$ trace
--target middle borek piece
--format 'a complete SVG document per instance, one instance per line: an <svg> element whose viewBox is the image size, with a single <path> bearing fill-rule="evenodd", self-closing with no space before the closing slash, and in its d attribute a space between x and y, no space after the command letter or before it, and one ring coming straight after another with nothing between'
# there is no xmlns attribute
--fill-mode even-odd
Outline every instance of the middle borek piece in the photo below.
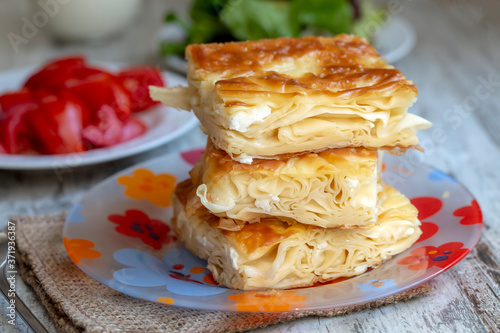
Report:
<svg viewBox="0 0 500 333"><path fill-rule="evenodd" d="M377 187L379 175L378 156L377 151L361 148L328 149L319 153L310 153L283 155L271 160L254 160L252 164L245 164L232 160L228 154L215 148L209 140L206 152L190 174L192 182L197 188L197 194L206 208L217 216L254 223L267 216L273 216L315 226L351 228L376 223Z"/></svg>

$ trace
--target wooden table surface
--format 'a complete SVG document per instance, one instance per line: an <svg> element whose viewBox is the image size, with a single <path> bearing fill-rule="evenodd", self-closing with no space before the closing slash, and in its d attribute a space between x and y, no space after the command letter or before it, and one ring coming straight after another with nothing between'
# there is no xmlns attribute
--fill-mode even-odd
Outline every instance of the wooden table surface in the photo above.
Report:
<svg viewBox="0 0 500 333"><path fill-rule="evenodd" d="M419 134L421 141L426 143L425 162L447 172L468 188L477 199L483 211L484 227L480 242L466 258L454 267L431 281L434 290L426 295L407 302L329 319L312 317L261 329L256 332L438 332L500 332L500 142L500 22L497 17L500 12L499 1L432 1L390 0L392 4L400 4L396 13L411 22L416 30L418 38L417 45L411 54L395 65L419 87L419 100L411 111L433 121L434 127ZM16 171L0 170L0 227L5 227L9 216L56 213L66 211L91 187L110 175L136 163L170 152L202 146L206 137L197 129L175 141L143 154L99 165L69 169L60 177L56 171ZM24 8L32 1L21 1L3 1L0 5L0 70L37 64L57 55L68 53L84 53L92 60L162 65L161 61L154 53L155 35L165 11L181 1L145 0L143 10L134 24L120 37L107 43L88 45L62 45L53 42L44 29L16 54L10 47L6 37L9 31L19 31ZM18 280L19 293L53 331L53 325L33 293ZM6 323L6 317L0 313L0 331L27 332L26 327L20 322L15 329ZM1 311L5 311L6 303L2 300L0 304Z"/></svg>

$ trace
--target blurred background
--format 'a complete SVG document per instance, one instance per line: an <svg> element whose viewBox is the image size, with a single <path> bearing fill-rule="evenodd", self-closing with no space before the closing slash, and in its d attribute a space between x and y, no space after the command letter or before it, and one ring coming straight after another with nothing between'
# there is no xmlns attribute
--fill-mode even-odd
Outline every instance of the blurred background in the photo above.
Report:
<svg viewBox="0 0 500 333"><path fill-rule="evenodd" d="M188 1L136 0L118 0L90 1L68 0L40 1L30 0L8 1L3 0L0 4L0 69L6 69L41 63L58 55L69 53L83 53L93 60L135 63L155 63L159 61L156 49L157 45L156 34L162 25L165 12L172 10L186 12L189 5Z"/></svg>
<svg viewBox="0 0 500 333"><path fill-rule="evenodd" d="M500 119L499 115L500 93L500 0L392 0L371 2L352 8L352 1L294 1L294 21L283 23L286 18L278 7L289 2L257 0L198 0L192 10L193 1L148 0L0 0L0 74L14 69L40 65L55 57L70 54L83 54L92 62L108 62L128 64L145 64L182 73L185 65L181 58L183 43L213 40L226 40L233 37L245 38L274 37L278 34L332 33L340 29L363 34L370 39L380 52L417 85L419 91L418 102L409 110L432 121L435 127L418 133L426 154L416 154L412 165L429 164L451 175L468 188L477 199L483 210L485 225L489 232L484 234L487 243L497 242L500 229L500 173ZM165 153L203 146L206 139L199 129L194 129L182 137L145 153L117 161L65 171L63 180L54 170L38 171L0 170L0 225L4 225L10 215L30 215L58 213L69 210L88 189L119 170ZM442 305L443 310L430 319L437 328L443 322L452 321L448 302ZM36 304L36 297L24 288L20 294ZM422 301L415 312L429 311L429 305ZM448 284L445 277L436 279L441 288ZM220 17L222 5L231 3ZM345 319L345 327L356 322ZM41 316L43 311L39 305L36 311ZM358 11L358 20L351 21ZM360 327L350 326L355 331Z"/></svg>
<svg viewBox="0 0 500 333"><path fill-rule="evenodd" d="M498 54L498 30L500 23L494 18L500 11L500 7L496 1L471 1L463 0L423 1L399 0L379 1L361 0L316 1L314 6L305 1L221 0L193 1L179 1L157 0L27 0L9 1L3 0L0 4L0 70L39 63L58 55L68 53L84 53L94 60L117 61L133 63L160 62L160 53L182 53L182 43L216 41L234 39L252 39L297 34L300 27L300 34L333 34L344 31L368 37L372 42L381 33L387 33L385 27L395 20L404 19L404 26L398 25L391 34L383 36L387 39L406 37L398 40L399 44L419 42L419 49L436 51L451 47L455 52L478 51L487 51ZM388 41L378 40L378 46L383 48ZM286 7L278 4L294 2ZM285 19L284 12L291 13Z"/></svg>

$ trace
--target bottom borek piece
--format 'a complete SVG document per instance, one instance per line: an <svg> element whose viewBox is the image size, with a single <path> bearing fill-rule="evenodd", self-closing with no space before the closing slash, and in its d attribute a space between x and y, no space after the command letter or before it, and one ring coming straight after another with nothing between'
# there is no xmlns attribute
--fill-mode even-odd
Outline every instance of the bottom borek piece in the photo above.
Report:
<svg viewBox="0 0 500 333"><path fill-rule="evenodd" d="M319 282L326 282L342 277L348 277L362 274L370 267L376 267L386 260L410 247L421 235L417 210L404 195L386 184L382 184L383 188L378 197L378 225L357 228L348 230L318 227L296 223L284 222L275 217L264 218L258 223L244 225L240 230L233 231L217 228L229 224L228 218L220 218L210 213L201 203L190 180L186 180L178 185L173 200L174 210L173 227L179 237L192 253L208 261L208 267L219 284L230 288L247 290L282 289L311 286Z"/></svg>

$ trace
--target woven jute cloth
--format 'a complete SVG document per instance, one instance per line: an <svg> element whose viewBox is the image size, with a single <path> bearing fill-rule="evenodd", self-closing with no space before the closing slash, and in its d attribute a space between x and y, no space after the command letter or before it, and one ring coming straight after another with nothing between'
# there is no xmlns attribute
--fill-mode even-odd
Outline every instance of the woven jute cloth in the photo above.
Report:
<svg viewBox="0 0 500 333"><path fill-rule="evenodd" d="M66 253L62 240L62 232L65 216L60 215L13 218L17 224L17 246L19 267L22 279L33 288L53 319L56 327L61 332L241 332L308 316L330 317L343 315L347 313L380 306L412 298L427 292L432 288L427 284L423 284L415 288L390 297L365 304L317 311L258 313L203 311L188 309L153 303L133 298L111 289L83 273L71 260Z"/></svg>

